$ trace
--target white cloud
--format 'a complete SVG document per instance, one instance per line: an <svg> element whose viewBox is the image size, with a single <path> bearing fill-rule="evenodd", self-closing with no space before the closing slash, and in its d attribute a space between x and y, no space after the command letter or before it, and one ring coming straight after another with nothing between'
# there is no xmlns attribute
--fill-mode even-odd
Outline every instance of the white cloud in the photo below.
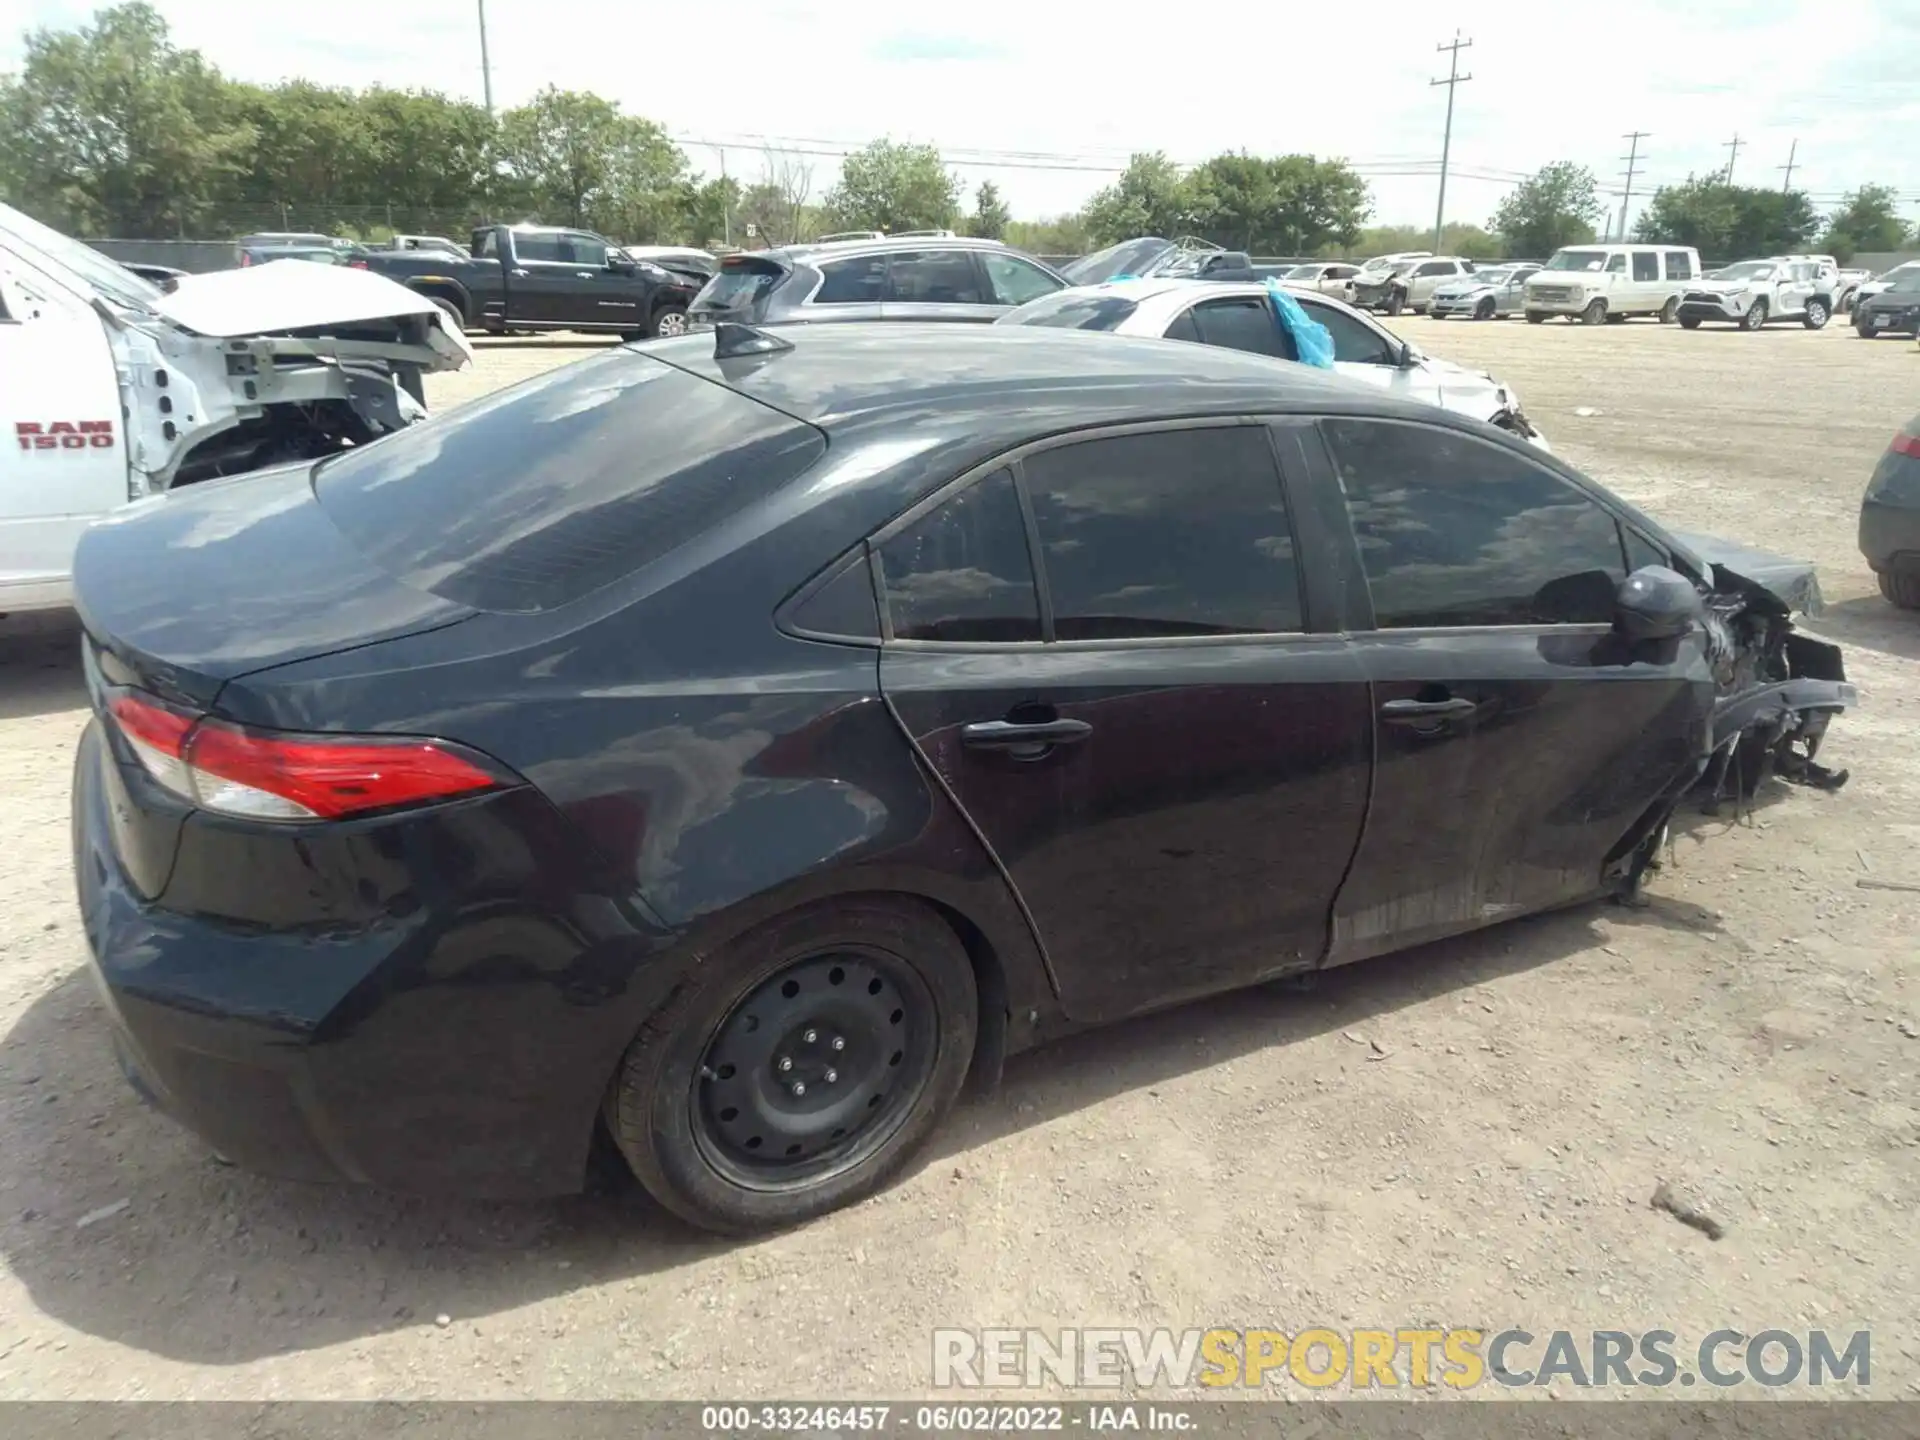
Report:
<svg viewBox="0 0 1920 1440"><path fill-rule="evenodd" d="M1725 139L1741 136L1735 179L1773 183L1797 139L1796 179L1822 201L1865 181L1889 183L1920 201L1910 133L1920 114L1920 7L1911 0L1618 0L1604 8L1490 0L1453 12L1409 0L1380 0L1352 11L1313 6L1265 24L1252 9L1238 31L1205 20L1188 26L1179 7L1055 6L988 0L943 9L938 19L890 21L868 7L741 0L715 6L554 8L537 0L491 0L487 7L496 103L511 106L547 83L598 91L686 137L724 142L731 174L758 172L757 136L787 137L826 150L884 135L938 143L969 185L992 178L1022 216L1073 209L1136 149L1160 149L1188 161L1225 149L1346 155L1368 169L1380 220L1426 223L1434 211L1436 180L1430 173L1394 174L1437 159L1446 92L1428 82L1446 70L1434 47L1459 23L1471 39L1456 107L1448 218L1483 222L1506 189L1498 179L1571 158L1617 186L1626 131L1650 131L1636 192L1726 163ZM179 38L240 78L426 86L479 97L481 80L474 0L333 0L321 7L241 6L229 0L157 0ZM86 12L75 0L27 0L25 23L69 24ZM838 159L815 156L817 194L829 188ZM688 144L696 167L718 170L716 150ZM0 67L17 60L17 37L0 37Z"/></svg>

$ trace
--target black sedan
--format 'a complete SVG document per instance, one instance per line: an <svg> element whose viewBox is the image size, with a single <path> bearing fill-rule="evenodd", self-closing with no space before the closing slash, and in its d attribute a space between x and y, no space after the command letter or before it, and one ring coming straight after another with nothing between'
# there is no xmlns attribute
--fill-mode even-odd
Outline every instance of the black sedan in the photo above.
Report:
<svg viewBox="0 0 1920 1440"><path fill-rule="evenodd" d="M183 490L89 530L75 564L93 719L77 754L73 831L81 908L123 1066L136 1087L236 1162L281 1175L502 1197L577 1189L601 1126L654 1197L694 1223L733 1233L803 1220L869 1193L914 1155L972 1077L991 1085L1006 1055L1072 1029L1638 887L1682 793L1780 771L1806 778L1829 715L1850 700L1837 651L1794 633L1784 604L1551 457L1488 426L1313 370L1211 347L1046 330L902 324L807 327L786 339L744 327L608 351L342 457Z"/></svg>
<svg viewBox="0 0 1920 1440"><path fill-rule="evenodd" d="M1853 321L1857 334L1862 338L1876 338L1886 335L1898 335L1920 339L1920 270L1895 277L1887 289L1858 301L1853 310Z"/></svg>
<svg viewBox="0 0 1920 1440"><path fill-rule="evenodd" d="M1863 500L1858 532L1859 547L1876 575L1882 594L1899 608L1920 610L1920 416L1916 416L1891 442L1872 475Z"/></svg>

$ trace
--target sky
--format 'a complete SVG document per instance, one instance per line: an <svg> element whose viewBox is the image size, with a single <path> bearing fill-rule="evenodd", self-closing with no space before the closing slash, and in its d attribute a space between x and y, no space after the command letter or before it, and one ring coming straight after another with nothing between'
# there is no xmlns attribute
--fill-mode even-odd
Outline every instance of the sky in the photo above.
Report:
<svg viewBox="0 0 1920 1440"><path fill-rule="evenodd" d="M555 6L547 0L484 0L494 104L511 107L547 84L595 91L667 127L698 170L755 179L771 146L813 164L816 196L830 188L844 151L880 137L937 144L968 190L991 179L1021 219L1071 211L1116 177L1130 151L1159 150L1188 163L1227 149L1347 158L1371 183L1377 223L1433 223L1448 89L1445 43L1463 37L1455 102L1446 219L1484 224L1513 181L1552 161L1571 160L1594 170L1619 214L1630 131L1641 131L1632 213L1654 186L1733 164L1735 182L1781 184L1791 154L1793 183L1825 207L1862 182L1894 185L1911 220L1920 210L1920 0L1615 0L1607 6L1491 0L1375 0L1355 12L1334 4L1248 9L1244 26L1222 26L1218 7L971 1L954 5L874 6L769 0ZM156 0L176 36L237 79L428 88L483 97L477 0L327 0L323 5L243 4L238 0ZM18 66L22 29L82 23L95 7L86 0L14 0L0 45L0 72Z"/></svg>

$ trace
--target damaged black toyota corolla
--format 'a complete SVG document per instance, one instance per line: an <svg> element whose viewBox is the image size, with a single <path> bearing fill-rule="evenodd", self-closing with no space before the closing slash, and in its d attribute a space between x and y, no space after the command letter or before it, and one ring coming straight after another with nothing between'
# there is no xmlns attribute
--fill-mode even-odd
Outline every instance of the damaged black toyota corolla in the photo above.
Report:
<svg viewBox="0 0 1920 1440"><path fill-rule="evenodd" d="M870 1192L923 1145L970 1075L991 1084L1006 1054L1068 1030L1199 995L1356 960L1583 898L1632 891L1688 789L1747 794L1768 775L1837 784L1812 758L1831 713L1852 701L1837 651L1794 633L1782 598L1717 564L1560 462L1485 425L1316 372L1218 348L1041 330L886 324L809 327L784 340L743 328L606 352L340 458L178 493L91 530L78 549L77 584L94 718L77 755L73 827L81 907L123 1065L136 1087L238 1163L287 1176L506 1197L577 1189L603 1133L660 1202L700 1225L736 1232L803 1220Z"/></svg>

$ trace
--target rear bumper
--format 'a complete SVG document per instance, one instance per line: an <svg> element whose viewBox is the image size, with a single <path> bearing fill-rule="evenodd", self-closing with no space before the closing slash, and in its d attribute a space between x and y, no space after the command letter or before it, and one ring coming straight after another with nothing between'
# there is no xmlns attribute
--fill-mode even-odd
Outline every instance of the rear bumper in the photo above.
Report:
<svg viewBox="0 0 1920 1440"><path fill-rule="evenodd" d="M1859 549L1874 572L1907 575L1920 573L1920 509L1869 500L1862 505L1858 531Z"/></svg>
<svg viewBox="0 0 1920 1440"><path fill-rule="evenodd" d="M619 904L584 893L578 846L543 798L525 789L296 839L179 808L116 755L97 721L82 736L73 783L73 845L80 911L116 1054L134 1089L239 1166L297 1180L358 1182L418 1193L518 1199L580 1189L601 1099L644 1005L636 971L653 945L622 923Z"/></svg>

